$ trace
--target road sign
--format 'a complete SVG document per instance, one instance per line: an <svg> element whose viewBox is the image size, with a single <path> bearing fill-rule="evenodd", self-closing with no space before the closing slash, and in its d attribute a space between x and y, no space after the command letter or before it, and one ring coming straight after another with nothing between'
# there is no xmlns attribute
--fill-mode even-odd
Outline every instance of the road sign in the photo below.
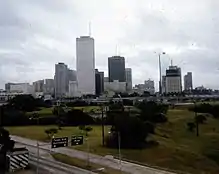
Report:
<svg viewBox="0 0 219 174"><path fill-rule="evenodd" d="M72 136L71 142L71 146L80 145L84 144L83 143L83 136Z"/></svg>
<svg viewBox="0 0 219 174"><path fill-rule="evenodd" d="M52 148L67 147L68 145L68 137L62 137L60 138L53 138L52 141L52 145L51 143Z"/></svg>

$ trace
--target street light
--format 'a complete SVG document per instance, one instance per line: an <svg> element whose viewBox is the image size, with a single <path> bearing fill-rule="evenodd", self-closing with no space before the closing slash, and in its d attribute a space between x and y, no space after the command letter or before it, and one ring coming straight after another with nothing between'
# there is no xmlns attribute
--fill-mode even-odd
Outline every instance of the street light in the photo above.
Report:
<svg viewBox="0 0 219 174"><path fill-rule="evenodd" d="M158 58L159 72L159 92L161 96L162 92L162 88L161 84L162 78L161 65L161 55L167 54L164 52L161 53L158 53ZM156 51L155 53L157 53Z"/></svg>

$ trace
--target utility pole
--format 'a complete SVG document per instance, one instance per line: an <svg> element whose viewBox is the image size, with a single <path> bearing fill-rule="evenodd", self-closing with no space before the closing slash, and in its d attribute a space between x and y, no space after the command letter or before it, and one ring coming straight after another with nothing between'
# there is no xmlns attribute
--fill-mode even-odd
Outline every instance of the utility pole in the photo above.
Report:
<svg viewBox="0 0 219 174"><path fill-rule="evenodd" d="M104 113L104 106L102 104L101 108L102 114L102 145L104 146L105 145L104 138L104 133L105 135L104 128L104 119L103 121L104 117L103 119Z"/></svg>
<svg viewBox="0 0 219 174"><path fill-rule="evenodd" d="M160 52L158 56L159 60L159 92L161 96L162 92L162 87L161 82L162 84L162 78L161 80L162 76L161 73L162 75L161 68L161 56Z"/></svg>
<svg viewBox="0 0 219 174"><path fill-rule="evenodd" d="M196 135L198 138L199 134L199 125L197 117L197 108L196 101L194 101L194 106L195 104L194 108L195 106L195 115L196 129Z"/></svg>

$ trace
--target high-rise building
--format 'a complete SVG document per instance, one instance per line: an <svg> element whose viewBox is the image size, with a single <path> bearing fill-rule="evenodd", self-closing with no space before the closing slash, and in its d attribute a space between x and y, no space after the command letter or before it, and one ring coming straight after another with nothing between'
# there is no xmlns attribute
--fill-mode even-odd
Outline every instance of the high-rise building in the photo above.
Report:
<svg viewBox="0 0 219 174"><path fill-rule="evenodd" d="M60 98L66 96L66 94L68 91L68 84L69 86L68 77L68 70L67 65L66 65L63 63L59 63L55 65L55 80L54 78L55 82L55 98Z"/></svg>
<svg viewBox="0 0 219 174"><path fill-rule="evenodd" d="M77 81L77 75L75 70L68 69L68 80L71 81Z"/></svg>
<svg viewBox="0 0 219 174"><path fill-rule="evenodd" d="M78 92L78 86L77 81L69 81L69 97L79 97L80 96Z"/></svg>
<svg viewBox="0 0 219 174"><path fill-rule="evenodd" d="M109 77L104 77L104 82L109 82Z"/></svg>
<svg viewBox="0 0 219 174"><path fill-rule="evenodd" d="M180 68L176 66L169 66L169 69L166 70L166 93L177 93L182 92L182 87L181 72L181 68Z"/></svg>
<svg viewBox="0 0 219 174"><path fill-rule="evenodd" d="M82 95L91 94L95 94L95 60L94 43L94 39L89 36L81 36L81 37L76 39L76 51L77 73L78 89L81 94Z"/></svg>
<svg viewBox="0 0 219 174"><path fill-rule="evenodd" d="M109 57L108 60L108 68L109 82L114 82L112 81L118 80L120 82L126 82L125 76L126 78L125 69L125 59L124 57L116 56L112 56L114 57Z"/></svg>
<svg viewBox="0 0 219 174"><path fill-rule="evenodd" d="M43 92L44 86L44 80L40 80L33 82L34 92Z"/></svg>
<svg viewBox="0 0 219 174"><path fill-rule="evenodd" d="M132 69L130 68L126 68L125 71L126 76L127 90L128 92L132 91Z"/></svg>
<svg viewBox="0 0 219 174"><path fill-rule="evenodd" d="M162 77L162 93L166 93L166 76L164 74Z"/></svg>
<svg viewBox="0 0 219 174"><path fill-rule="evenodd" d="M98 94L98 96L102 94L103 94L104 90L104 72L99 72L98 69L95 69L95 86L96 90L95 91L97 96Z"/></svg>
<svg viewBox="0 0 219 174"><path fill-rule="evenodd" d="M54 79L45 79L44 89L44 93L47 94L53 95L55 90L55 88Z"/></svg>
<svg viewBox="0 0 219 174"><path fill-rule="evenodd" d="M154 81L149 79L150 80L146 80L144 83L145 87L145 91L147 91L151 94L154 94L155 92L155 88Z"/></svg>
<svg viewBox="0 0 219 174"><path fill-rule="evenodd" d="M188 91L193 89L193 83L192 76L192 72L188 72L184 77L184 90Z"/></svg>

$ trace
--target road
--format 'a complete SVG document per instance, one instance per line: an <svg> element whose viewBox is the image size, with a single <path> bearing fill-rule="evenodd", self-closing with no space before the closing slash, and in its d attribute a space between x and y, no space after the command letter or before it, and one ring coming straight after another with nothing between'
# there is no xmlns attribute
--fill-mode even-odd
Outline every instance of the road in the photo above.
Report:
<svg viewBox="0 0 219 174"><path fill-rule="evenodd" d="M99 164L100 165L109 167L115 169L120 170L127 173L142 174L175 174L175 173L157 169L132 163L124 161L120 161L116 159L107 158L105 157L93 154L89 154L89 160L93 163ZM60 153L71 157L76 158L83 160L87 160L88 154L85 152L72 149L68 148L63 148L51 149L51 145L47 143L47 144L43 142L39 142L40 146L40 154L48 155L50 151L52 151L56 153ZM19 143L23 144L28 148L30 152L32 152L36 153L36 147L37 141L24 138L16 136L11 136L12 139Z"/></svg>
<svg viewBox="0 0 219 174"><path fill-rule="evenodd" d="M54 160L51 156L48 150L45 150L39 149L39 157L37 157L37 148L33 146L26 146L28 149L30 153L29 156L29 162L31 166L35 166L35 168L36 168L38 164L39 168L39 174L48 174L46 173L53 174L90 174L94 174L96 173L86 170L73 166L68 165ZM16 142L15 147L22 147L25 146L21 144ZM31 171L28 172L31 174ZM36 171L36 169L34 170Z"/></svg>

